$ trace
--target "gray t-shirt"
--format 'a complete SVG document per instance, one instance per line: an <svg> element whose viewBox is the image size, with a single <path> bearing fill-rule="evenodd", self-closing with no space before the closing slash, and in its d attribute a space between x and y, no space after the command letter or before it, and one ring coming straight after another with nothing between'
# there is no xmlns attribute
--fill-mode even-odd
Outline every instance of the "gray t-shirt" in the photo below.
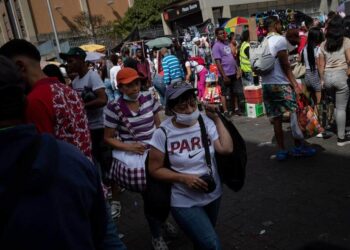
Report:
<svg viewBox="0 0 350 250"><path fill-rule="evenodd" d="M89 87L90 88L94 91L99 90L97 89L105 88L105 86L101 78L96 71L89 70L91 71L88 71L86 75L85 75L81 78L78 76L74 79L72 83L73 89L77 91L80 96L81 96L85 86ZM103 107L99 108L86 110L87 114L89 128L90 130L97 129L105 127L104 126Z"/></svg>
<svg viewBox="0 0 350 250"><path fill-rule="evenodd" d="M273 70L266 75L262 76L262 84L289 84L289 80L288 79L283 71L278 58L276 58L275 62L275 66ZM286 38L280 35L273 35L268 39L268 43L270 50L270 51L273 56L277 56L277 55L279 51L288 50L287 42Z"/></svg>

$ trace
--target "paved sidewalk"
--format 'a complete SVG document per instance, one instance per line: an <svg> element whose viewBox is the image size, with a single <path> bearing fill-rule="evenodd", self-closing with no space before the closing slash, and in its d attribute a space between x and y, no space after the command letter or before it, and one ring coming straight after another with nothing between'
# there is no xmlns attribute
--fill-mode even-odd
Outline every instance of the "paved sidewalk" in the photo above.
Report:
<svg viewBox="0 0 350 250"><path fill-rule="evenodd" d="M269 158L276 150L272 127L266 117L254 119L243 117L233 117L234 122L246 141L248 150L248 160L246 184L242 190L236 194L225 187L218 221L217 230L223 245L223 249L241 249L245 250L278 249L284 250L297 249L309 241L323 240L345 246L350 248L350 145L343 147L336 147L336 136L326 140L317 138L307 140L319 150L315 157L299 159L291 158L284 162L279 162ZM127 191L121 194L122 208L122 215L118 223L118 230L125 235L123 240L129 249L151 249L150 234L143 214L142 201L139 195ZM179 238L169 244L170 249L177 250L192 249L192 245L184 234L180 234ZM285 125L286 135L290 134L288 125ZM287 143L292 147L290 139Z"/></svg>

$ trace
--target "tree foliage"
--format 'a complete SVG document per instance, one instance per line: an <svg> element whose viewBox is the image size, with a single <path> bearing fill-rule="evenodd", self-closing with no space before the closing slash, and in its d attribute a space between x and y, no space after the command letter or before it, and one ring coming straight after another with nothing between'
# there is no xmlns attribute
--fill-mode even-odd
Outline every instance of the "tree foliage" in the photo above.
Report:
<svg viewBox="0 0 350 250"><path fill-rule="evenodd" d="M81 13L73 17L73 20L76 25L81 33L91 35L98 33L99 29L105 25L106 24L105 19L103 15L90 15L86 12L82 11Z"/></svg>
<svg viewBox="0 0 350 250"><path fill-rule="evenodd" d="M162 8L172 0L135 0L133 7L129 8L125 15L123 19L115 22L113 31L119 36L123 37L129 33L135 28L137 27L140 29L148 28L161 23L161 16Z"/></svg>

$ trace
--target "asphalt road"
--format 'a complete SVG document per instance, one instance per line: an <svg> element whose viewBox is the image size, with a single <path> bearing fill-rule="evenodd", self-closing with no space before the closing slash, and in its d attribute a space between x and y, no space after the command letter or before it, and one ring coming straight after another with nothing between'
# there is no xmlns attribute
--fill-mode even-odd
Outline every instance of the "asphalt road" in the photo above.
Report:
<svg viewBox="0 0 350 250"><path fill-rule="evenodd" d="M276 150L272 127L266 117L253 119L244 117L233 117L234 122L247 142L248 159L246 183L243 189L237 193L225 188L216 229L221 240L224 249L260 250L265 249L298 249L309 242L320 240L336 244L350 248L350 145L341 148L336 145L336 136L326 140L318 138L309 139L308 142L317 148L317 155L311 158L291 158L284 162L279 162L270 158ZM119 232L125 235L122 239L129 249L151 249L150 234L143 214L142 201L139 194L127 192L121 193L122 209L122 215L117 223ZM182 232L178 238L169 242L169 249L180 250L192 249L192 244ZM288 124L285 124L286 137L290 137L290 130ZM292 144L288 139L287 143L291 148Z"/></svg>

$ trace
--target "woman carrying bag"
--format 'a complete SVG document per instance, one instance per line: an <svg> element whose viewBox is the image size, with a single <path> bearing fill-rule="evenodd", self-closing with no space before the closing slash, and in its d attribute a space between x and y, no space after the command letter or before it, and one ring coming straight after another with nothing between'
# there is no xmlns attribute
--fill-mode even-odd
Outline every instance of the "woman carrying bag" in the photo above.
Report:
<svg viewBox="0 0 350 250"><path fill-rule="evenodd" d="M126 67L118 71L117 78L118 88L121 94L120 98L109 103L105 110L105 131L104 136L105 142L113 148L113 161L110 176L111 180L120 186L132 191L144 194L146 186L145 161L150 147L149 144L153 133L160 123L159 114L160 106L159 102L155 100L150 92L140 92L140 78L136 70ZM167 246L162 236L162 223L145 212L145 216L148 222L152 236L152 245L155 250L168 250Z"/></svg>
<svg viewBox="0 0 350 250"><path fill-rule="evenodd" d="M178 82L168 86L166 93L166 107L173 115L161 123L161 129L157 129L152 137L149 158L149 174L155 178L162 181L172 183L171 194L171 213L178 224L195 245L196 249L221 249L221 243L214 229L218 214L222 190L214 155L215 151L224 154L230 154L233 150L233 145L231 137L221 120L214 112L207 112L210 118L198 111L195 90L191 85L185 82ZM169 159L170 168L164 167L165 153Z"/></svg>
<svg viewBox="0 0 350 250"><path fill-rule="evenodd" d="M349 97L349 88L347 84L349 66L350 62L350 39L345 37L344 36L344 28L342 19L338 14L328 22L325 36L327 40L321 44L320 49L320 56L319 54L320 65L319 69L321 81L321 85L323 85L328 89L334 88L336 92L336 115L337 133L338 137L337 142L337 146L345 146L346 144L350 144L350 138L345 136L346 114L346 109Z"/></svg>

